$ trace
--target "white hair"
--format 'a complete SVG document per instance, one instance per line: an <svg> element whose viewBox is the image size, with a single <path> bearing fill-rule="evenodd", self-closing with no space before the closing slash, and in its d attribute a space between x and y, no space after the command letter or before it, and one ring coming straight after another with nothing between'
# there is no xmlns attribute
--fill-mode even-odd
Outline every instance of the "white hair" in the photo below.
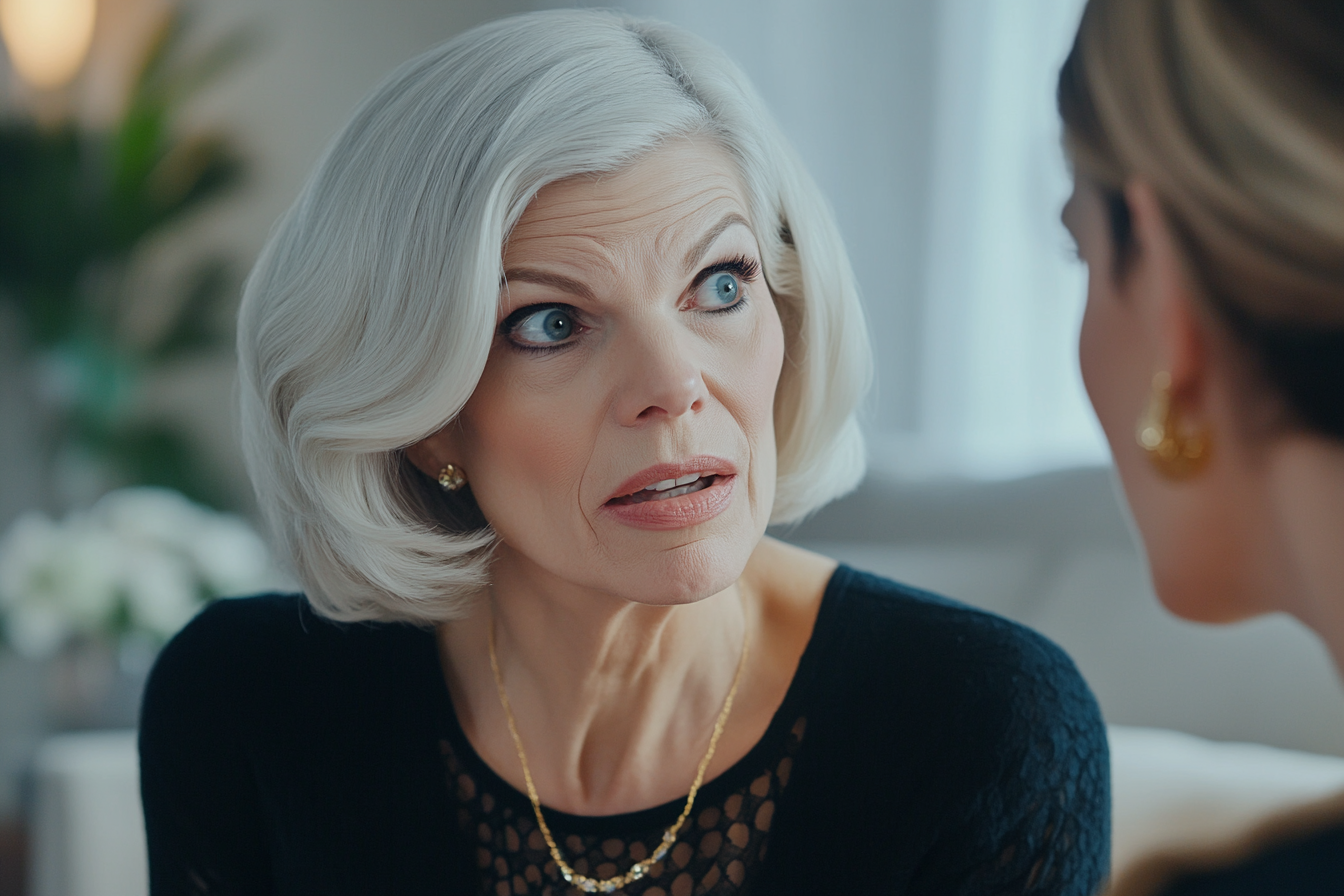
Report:
<svg viewBox="0 0 1344 896"><path fill-rule="evenodd" d="M462 615L465 599L485 581L493 535L468 492L446 494L410 464L404 449L450 424L468 400L483 371L495 326L505 238L541 187L571 175L617 170L675 136L701 134L716 140L739 166L766 277L784 325L786 356L774 405L779 477L771 522L795 521L858 484L866 458L854 412L871 379L871 360L855 281L831 212L748 81L723 52L680 28L603 11L558 10L507 18L477 27L401 66L364 102L324 155L295 204L275 228L245 286L238 331L242 433L248 468L264 515L319 613L342 620L398 619L432 623Z"/></svg>

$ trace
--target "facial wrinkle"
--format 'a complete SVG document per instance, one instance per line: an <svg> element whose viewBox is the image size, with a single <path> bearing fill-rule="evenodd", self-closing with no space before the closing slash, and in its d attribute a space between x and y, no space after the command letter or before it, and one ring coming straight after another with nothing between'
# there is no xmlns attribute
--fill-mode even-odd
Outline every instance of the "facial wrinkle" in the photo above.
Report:
<svg viewBox="0 0 1344 896"><path fill-rule="evenodd" d="M590 441L588 454L582 466L576 490L576 500L586 527L596 549L605 555L609 554L598 533L588 508L584 500L585 485L588 480L587 474L593 464L598 445L598 438ZM603 419L607 419L604 415L610 411L604 411Z"/></svg>
<svg viewBox="0 0 1344 896"><path fill-rule="evenodd" d="M750 230L748 223L742 215L736 212L731 212L724 217L687 251L683 264L683 268L688 274L692 273L720 237L731 227L736 224L740 224Z"/></svg>

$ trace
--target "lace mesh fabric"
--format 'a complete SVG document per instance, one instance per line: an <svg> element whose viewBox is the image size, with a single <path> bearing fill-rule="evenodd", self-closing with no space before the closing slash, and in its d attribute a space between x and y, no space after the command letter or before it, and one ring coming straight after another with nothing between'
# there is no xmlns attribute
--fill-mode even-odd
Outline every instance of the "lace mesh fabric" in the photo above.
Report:
<svg viewBox="0 0 1344 896"><path fill-rule="evenodd" d="M806 717L799 717L783 738L746 758L759 760L745 769L735 767L726 774L746 781L709 801L704 788L667 859L653 865L646 877L614 892L631 896L692 896L749 892L758 865L766 853L775 805L789 780L793 762L806 730ZM527 797L499 781L474 754L461 757L447 739L441 745L450 791L456 794L458 829L475 844L481 894L493 896L576 896L582 892L563 881L544 840ZM579 873L603 879L622 873L649 854L682 809L678 804L637 830L572 831L551 812L546 821L567 862Z"/></svg>
<svg viewBox="0 0 1344 896"><path fill-rule="evenodd" d="M1054 679L1044 676L1034 679L1030 691L1018 690L1010 723L1000 739L1007 749L1002 766L1009 776L981 790L965 815L979 821L957 845L958 853L934 852L933 863L964 867L964 882L955 893L1025 894L1029 896L1091 892L1086 882L1095 878L1098 864L1103 874L1108 853L1103 841L1109 841L1109 828L1087 824L1089 819L1109 816L1109 772L1104 741L1095 740L1090 692L1074 686L1059 688ZM1018 661L1000 663L988 655L972 677L983 679L975 685L988 690L994 677L1009 674ZM965 854L985 856L981 863L965 863ZM1098 747L1103 761L1097 761Z"/></svg>

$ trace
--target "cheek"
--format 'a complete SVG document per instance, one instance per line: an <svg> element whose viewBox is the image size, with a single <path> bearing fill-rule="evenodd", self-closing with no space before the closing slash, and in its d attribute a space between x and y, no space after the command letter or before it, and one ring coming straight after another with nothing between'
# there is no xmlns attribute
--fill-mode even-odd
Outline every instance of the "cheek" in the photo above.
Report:
<svg viewBox="0 0 1344 896"><path fill-rule="evenodd" d="M1108 283L1098 283L1096 273L1089 273L1087 302L1079 337L1079 356L1080 368L1088 396L1105 435L1130 508L1146 539L1144 487L1146 481L1141 468L1143 456L1134 439L1134 428L1141 408L1142 390L1134 387L1133 376L1137 354L1138 326L1127 309L1111 291Z"/></svg>
<svg viewBox="0 0 1344 896"><path fill-rule="evenodd" d="M1105 394L1103 383L1106 368L1104 335L1104 311L1100 308L1089 276L1088 293L1080 330L1078 351L1081 374L1088 397L1099 419L1104 417Z"/></svg>
<svg viewBox="0 0 1344 896"><path fill-rule="evenodd" d="M758 327L757 344L748 373L756 394L762 412L770 423L769 429L773 435L773 416L774 402L783 366L785 351L785 339L782 324L774 304L770 301Z"/></svg>
<svg viewBox="0 0 1344 896"><path fill-rule="evenodd" d="M518 382L506 363L488 366L477 389L461 414L462 458L482 513L506 542L523 533L512 530L558 505L565 509L574 507L573 500L592 446L584 436L594 428L583 406L558 383Z"/></svg>
<svg viewBox="0 0 1344 896"><path fill-rule="evenodd" d="M757 437L755 448L770 465L772 476L774 461L774 409L785 353L785 339L780 319L772 301L768 301L754 330L749 348L736 354L739 369L735 372L734 381L741 384L742 395L740 401L751 434Z"/></svg>
<svg viewBox="0 0 1344 896"><path fill-rule="evenodd" d="M777 472L777 449L775 437L775 404L785 353L785 338L780 320L772 302L767 302L767 307L752 335L752 344L747 350L736 353L736 369L730 380L738 390L735 415L747 438L750 453L751 475L749 479L749 493L752 515L762 533L773 509Z"/></svg>
<svg viewBox="0 0 1344 896"><path fill-rule="evenodd" d="M1123 457L1134 421L1127 383L1127 358L1130 323L1116 299L1103 284L1096 283L1096 274L1089 274L1087 301L1079 338L1079 363L1086 391L1117 461Z"/></svg>
<svg viewBox="0 0 1344 896"><path fill-rule="evenodd" d="M1133 437L1143 401L1142 374L1134 374L1143 364L1140 351L1138 325L1127 307L1108 288L1109 284L1097 283L1095 274L1090 274L1087 303L1079 338L1079 362L1087 393L1107 440L1128 504L1146 540L1150 534L1147 517L1147 477L1143 466L1145 459Z"/></svg>

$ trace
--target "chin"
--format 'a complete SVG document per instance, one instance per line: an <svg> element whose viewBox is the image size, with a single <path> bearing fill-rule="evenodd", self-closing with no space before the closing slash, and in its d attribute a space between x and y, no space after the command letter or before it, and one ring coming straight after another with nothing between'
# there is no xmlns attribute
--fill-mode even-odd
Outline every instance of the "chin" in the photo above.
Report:
<svg viewBox="0 0 1344 896"><path fill-rule="evenodd" d="M654 606L674 606L692 604L725 590L736 582L744 570L754 545L744 540L718 538L699 541L681 547L663 551L640 572L638 583L627 583L636 587L617 589L629 601Z"/></svg>

